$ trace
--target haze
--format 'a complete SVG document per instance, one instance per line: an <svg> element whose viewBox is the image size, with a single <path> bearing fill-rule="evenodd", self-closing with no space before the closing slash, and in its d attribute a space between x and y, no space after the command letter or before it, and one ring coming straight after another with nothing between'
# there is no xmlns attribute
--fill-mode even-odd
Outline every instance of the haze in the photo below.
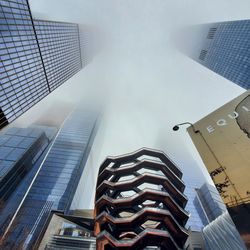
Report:
<svg viewBox="0 0 250 250"><path fill-rule="evenodd" d="M244 19L250 19L250 2L246 0L150 0L45 0L30 0L31 9L34 17L44 19L77 23L86 28L91 34L88 38L88 48L93 53L93 58L85 68L16 121L15 125L20 124L29 124L45 109L58 100L68 103L73 103L79 100L87 107L91 105L101 107L104 111L103 119L94 146L97 152L91 161L92 166L97 168L106 156L126 153L142 147L151 147L165 151L178 166L187 174L203 179L201 172L205 173L205 178L209 179L201 160L184 127L177 132L172 131L172 127L177 123L188 121L195 122L222 105L244 92L242 88L223 78L195 62L179 51L176 47L174 38L183 28L193 25L210 22ZM185 43L185 38L178 42Z"/></svg>

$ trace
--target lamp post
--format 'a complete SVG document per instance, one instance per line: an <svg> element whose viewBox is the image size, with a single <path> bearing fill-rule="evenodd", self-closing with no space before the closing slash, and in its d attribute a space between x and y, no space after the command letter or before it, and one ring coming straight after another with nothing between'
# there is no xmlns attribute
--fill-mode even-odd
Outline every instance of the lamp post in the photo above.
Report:
<svg viewBox="0 0 250 250"><path fill-rule="evenodd" d="M195 129L194 125L192 123L188 122L183 122L185 123L176 124L173 128L174 131L178 131L180 127L180 126L185 125L190 125L192 128L194 133L199 133L200 131Z"/></svg>

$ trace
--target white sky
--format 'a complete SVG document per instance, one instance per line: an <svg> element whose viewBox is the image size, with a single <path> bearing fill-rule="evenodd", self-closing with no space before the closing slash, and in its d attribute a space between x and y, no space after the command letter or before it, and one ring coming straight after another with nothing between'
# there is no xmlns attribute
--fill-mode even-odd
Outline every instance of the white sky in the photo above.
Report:
<svg viewBox="0 0 250 250"><path fill-rule="evenodd" d="M106 112L95 145L98 149L99 154L92 160L93 165L97 167L107 155L115 155L129 152L144 146L164 150L178 165L186 173L200 176L199 169L203 165L184 127L177 132L171 131L174 124L188 121L195 122L233 98L244 92L242 88L223 78L188 58L176 49L173 39L176 33L187 26L203 23L250 18L250 0L244 0L82 0L30 0L31 10L34 17L45 19L83 24L92 29L96 40L93 44L102 48L89 65L20 118L17 122L24 120L31 122L34 115L39 115L39 111L56 100L61 100L69 102L80 99L89 101L105 107Z"/></svg>

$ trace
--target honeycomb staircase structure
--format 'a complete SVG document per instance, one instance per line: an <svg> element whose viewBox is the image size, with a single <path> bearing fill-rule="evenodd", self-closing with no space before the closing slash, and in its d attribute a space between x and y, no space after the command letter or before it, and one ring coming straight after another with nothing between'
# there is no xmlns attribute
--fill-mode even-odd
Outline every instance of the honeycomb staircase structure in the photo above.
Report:
<svg viewBox="0 0 250 250"><path fill-rule="evenodd" d="M183 193L185 186L182 180L182 172L163 152L146 148L143 148L132 153L116 157L109 157L104 160L100 167L97 181L95 203L95 221L94 232L97 238L96 245L98 250L109 249L145 249L155 247L154 249L182 249L188 236L188 233L184 226L189 216L185 209L187 199Z"/></svg>

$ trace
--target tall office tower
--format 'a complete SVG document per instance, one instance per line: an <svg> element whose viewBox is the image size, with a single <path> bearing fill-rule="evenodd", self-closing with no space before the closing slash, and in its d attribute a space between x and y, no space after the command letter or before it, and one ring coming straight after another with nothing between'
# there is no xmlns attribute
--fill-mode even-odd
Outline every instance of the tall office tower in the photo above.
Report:
<svg viewBox="0 0 250 250"><path fill-rule="evenodd" d="M248 89L250 88L250 51L249 47L250 33L250 20L240 20L238 21L233 21L214 23L201 25L199 30L197 27L197 34L192 38L198 41L193 41L196 46L191 53L191 57L195 60L216 73L235 83L243 88Z"/></svg>
<svg viewBox="0 0 250 250"><path fill-rule="evenodd" d="M219 193L215 187L209 184L205 183L197 190L197 195L199 202L199 206L197 203L197 209L203 208L202 209L206 217L208 222L202 231L206 249L210 250L215 249L221 250L228 249L239 249L246 250L245 245L242 240L230 216L224 203L221 198ZM227 235L227 237L224 236Z"/></svg>
<svg viewBox="0 0 250 250"><path fill-rule="evenodd" d="M78 25L77 24L61 22L38 20L34 19L34 25L41 54L49 86L51 92L79 71L82 67L80 45Z"/></svg>
<svg viewBox="0 0 250 250"><path fill-rule="evenodd" d="M187 200L183 193L185 186L181 179L182 173L176 165L162 152L149 149L143 148L133 153L116 157L109 157L101 164L97 181L95 205L95 233L97 237L96 245L98 250L105 249L143 249L149 247L153 247L159 249L179 249L183 247L188 235L184 227L189 215L184 210Z"/></svg>
<svg viewBox="0 0 250 250"><path fill-rule="evenodd" d="M208 222L210 222L214 220L227 211L227 209L218 192L215 186L213 186L207 183L205 183L198 189L197 190L197 195L199 202L201 205L206 215Z"/></svg>
<svg viewBox="0 0 250 250"><path fill-rule="evenodd" d="M0 238L9 222L17 209L35 174L41 162L42 156L45 152L52 138L56 131L55 128L40 126L39 127L19 128L11 128L4 132L0 137L0 170L1 175L0 180Z"/></svg>
<svg viewBox="0 0 250 250"><path fill-rule="evenodd" d="M188 230L189 232L189 236L185 244L185 245L184 249L189 250L201 250L205 249L205 248L202 231L203 229L208 223L206 216L202 208L199 203L199 201L197 195L197 189L200 188L203 182L199 179L196 179L192 177L188 177L184 175L183 179L185 183L185 189L184 194L187 196L188 200L185 210L189 213L190 216L185 226Z"/></svg>
<svg viewBox="0 0 250 250"><path fill-rule="evenodd" d="M0 4L0 28L1 32L0 41L0 55L1 59L0 64L1 73L0 80L0 128L4 127L22 114L67 80L70 77L81 69L80 48L78 26L74 24L42 21L38 20L33 20L27 0L2 0Z"/></svg>
<svg viewBox="0 0 250 250"><path fill-rule="evenodd" d="M240 237L239 233L236 228L216 188L208 183L200 184L201 182L192 178L184 178L186 186L185 193L188 199L186 210L191 214L186 225L189 231L189 237L185 244L185 249L190 250L209 250L216 249L220 250L229 249L245 249L244 244Z"/></svg>
<svg viewBox="0 0 250 250"><path fill-rule="evenodd" d="M187 196L188 200L187 204L185 209L189 212L190 216L187 222L186 227L194 231L201 232L205 225L209 223L204 213L203 209L199 209L200 207L199 203L200 203L197 196L197 189L199 189L202 185L202 181L192 178L186 178L184 175L185 189L184 194Z"/></svg>
<svg viewBox="0 0 250 250"><path fill-rule="evenodd" d="M30 169L39 156L46 147L48 145L49 141L44 132L37 129L27 128L9 128L5 133L0 136L0 171L1 175L0 180L0 200L3 201L7 200L8 198L21 180Z"/></svg>
<svg viewBox="0 0 250 250"><path fill-rule="evenodd" d="M92 144L96 130L96 116L90 113L79 110L76 110L69 115L60 129L44 161L39 170L36 178L25 199L17 213L11 225L5 233L4 241L6 249L14 249L18 244L27 249L34 247L35 242L50 214L52 210L64 213L68 213L80 178L82 173Z"/></svg>

